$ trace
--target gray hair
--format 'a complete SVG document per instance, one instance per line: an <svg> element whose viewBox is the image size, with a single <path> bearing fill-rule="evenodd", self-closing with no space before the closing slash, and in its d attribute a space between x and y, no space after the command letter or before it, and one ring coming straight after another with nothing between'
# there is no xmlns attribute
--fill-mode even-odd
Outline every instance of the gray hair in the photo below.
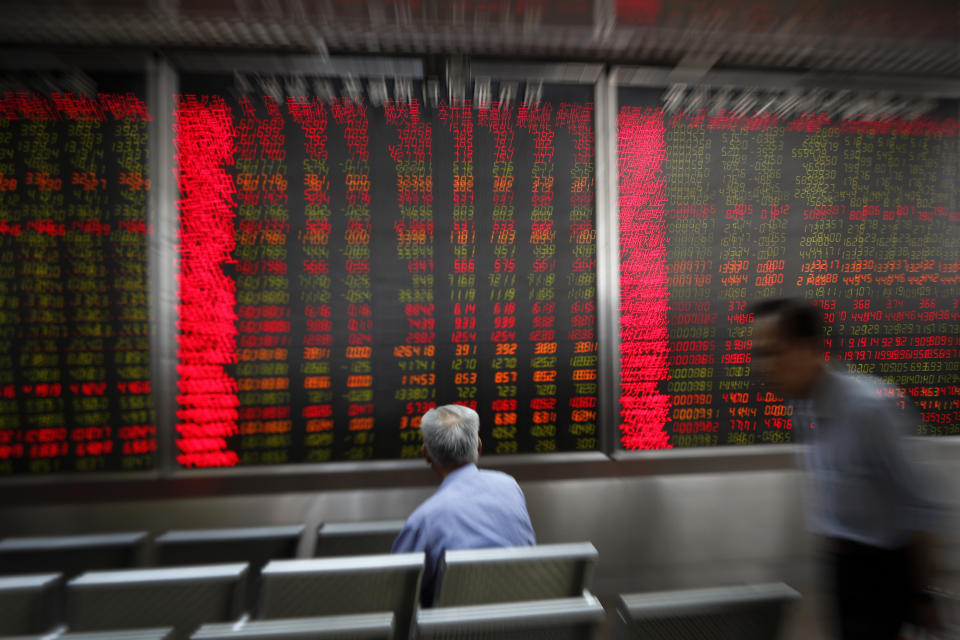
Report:
<svg viewBox="0 0 960 640"><path fill-rule="evenodd" d="M424 445L429 456L436 463L442 466L457 466L476 461L478 456L479 438L479 417L476 411L463 405L450 404L431 409L423 415L420 424Z"/></svg>

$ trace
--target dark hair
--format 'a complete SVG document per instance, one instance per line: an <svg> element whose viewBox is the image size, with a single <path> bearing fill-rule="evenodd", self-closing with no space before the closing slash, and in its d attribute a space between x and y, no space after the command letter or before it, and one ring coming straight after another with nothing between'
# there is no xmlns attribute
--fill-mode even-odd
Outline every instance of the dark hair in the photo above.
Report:
<svg viewBox="0 0 960 640"><path fill-rule="evenodd" d="M797 298L776 298L759 301L753 304L750 309L756 318L776 316L778 329L782 337L787 340L797 342L811 342L819 348L823 347L824 334L822 317L818 309L807 301Z"/></svg>

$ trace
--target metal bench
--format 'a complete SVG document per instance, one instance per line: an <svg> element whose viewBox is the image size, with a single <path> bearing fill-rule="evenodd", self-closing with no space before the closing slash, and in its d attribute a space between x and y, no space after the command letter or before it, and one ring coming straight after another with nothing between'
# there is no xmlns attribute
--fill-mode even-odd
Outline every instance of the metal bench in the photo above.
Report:
<svg viewBox="0 0 960 640"><path fill-rule="evenodd" d="M288 526L254 527L193 530L174 530L166 532L155 538L155 564L159 566L175 566L245 562L251 565L252 575L270 560L295 558L304 525Z"/></svg>
<svg viewBox="0 0 960 640"><path fill-rule="evenodd" d="M318 530L314 557L326 557L390 553L393 543L403 526L404 520L385 520L383 521L348 522L323 523Z"/></svg>
<svg viewBox="0 0 960 640"><path fill-rule="evenodd" d="M250 621L234 624L216 624L204 625L192 636L190 640L391 640L394 636L394 615L390 612L369 614L317 617L262 621Z"/></svg>
<svg viewBox="0 0 960 640"><path fill-rule="evenodd" d="M788 606L801 598L799 593L782 582L724 587L667 591L621 595L617 608L614 637L620 639L636 638L646 640L770 640L778 636L784 614Z"/></svg>
<svg viewBox="0 0 960 640"><path fill-rule="evenodd" d="M262 570L257 618L270 619L391 611L395 616L397 638L406 638L418 598L425 559L423 552L410 553L283 561L272 561Z"/></svg>
<svg viewBox="0 0 960 640"><path fill-rule="evenodd" d="M8 576L0 577L0 635L27 634L44 632L54 629L60 621L60 605L62 594L62 573Z"/></svg>
<svg viewBox="0 0 960 640"><path fill-rule="evenodd" d="M202 623L235 620L242 616L248 565L241 563L234 564L85 573L67 583L67 626L72 631L93 631L174 626L173 638L185 638Z"/></svg>
<svg viewBox="0 0 960 640"><path fill-rule="evenodd" d="M588 586L598 555L596 548L589 542L577 543L446 551L440 563L438 579L439 583L432 606L443 607L575 597L579 597Z"/></svg>
<svg viewBox="0 0 960 640"><path fill-rule="evenodd" d="M93 570L129 568L140 565L145 542L148 536L147 532L130 532L102 534L62 536L12 537L0 540L0 574L12 574L54 572L63 573L67 579L83 572Z"/></svg>
<svg viewBox="0 0 960 640"><path fill-rule="evenodd" d="M581 597L541 600L522 602L423 609L418 611L416 627L418 640L535 640L540 638L552 640L596 640L605 621L604 608L592 594L584 593Z"/></svg>

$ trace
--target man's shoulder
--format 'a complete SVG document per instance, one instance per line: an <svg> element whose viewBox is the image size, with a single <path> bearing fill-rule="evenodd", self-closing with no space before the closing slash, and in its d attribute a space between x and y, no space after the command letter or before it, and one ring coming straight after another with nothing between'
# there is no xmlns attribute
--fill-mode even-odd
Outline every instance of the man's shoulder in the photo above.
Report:
<svg viewBox="0 0 960 640"><path fill-rule="evenodd" d="M440 509L442 509L445 501L444 496L441 492L437 491L420 503L408 518L407 522L414 522L428 520L431 514Z"/></svg>
<svg viewBox="0 0 960 640"><path fill-rule="evenodd" d="M504 472L487 469L479 469L480 476L484 482L506 486L519 486L514 477Z"/></svg>
<svg viewBox="0 0 960 640"><path fill-rule="evenodd" d="M839 393L837 399L841 404L855 409L883 405L887 399L895 395L896 389L892 384L881 378L867 374L857 374L837 371L834 376L836 387L835 391Z"/></svg>
<svg viewBox="0 0 960 640"><path fill-rule="evenodd" d="M886 425L899 429L905 428L904 414L896 403L903 392L885 379L866 374L844 373L837 376L840 381L835 393L834 409L837 416L842 416L849 422L867 428L875 429L881 425Z"/></svg>

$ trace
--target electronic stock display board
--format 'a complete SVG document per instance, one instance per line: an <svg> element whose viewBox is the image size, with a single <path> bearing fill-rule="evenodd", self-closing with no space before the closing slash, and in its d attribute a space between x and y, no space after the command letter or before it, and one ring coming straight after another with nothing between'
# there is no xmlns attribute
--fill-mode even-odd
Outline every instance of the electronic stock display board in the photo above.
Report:
<svg viewBox="0 0 960 640"><path fill-rule="evenodd" d="M479 411L485 454L597 450L596 238L594 220L594 126L592 85L543 85L536 96L522 85L491 84L492 103L432 101L418 82L384 81L382 95L362 84L362 96L339 90L330 98L237 91L232 77L185 73L181 75L174 122L179 199L179 255L177 463L184 468L418 457L420 453L419 415L437 404L462 403Z"/></svg>
<svg viewBox="0 0 960 640"><path fill-rule="evenodd" d="M943 101L919 117L837 119L816 110L780 117L756 108L732 116L730 107L663 110L663 88L620 87L617 137L620 200L621 382L621 446L629 450L792 441L790 409L751 375L752 302L768 297L797 296L816 302L824 314L829 358L841 369L884 377L899 386L901 406L912 402L918 413L917 435L960 434L960 158L956 101Z"/></svg>
<svg viewBox="0 0 960 640"><path fill-rule="evenodd" d="M91 75L89 93L8 89L0 92L0 475L151 469L157 444L151 395L148 321L147 240L150 231L145 213L150 181L147 171L147 116L144 74Z"/></svg>
<svg viewBox="0 0 960 640"><path fill-rule="evenodd" d="M379 99L366 90L356 99L242 94L228 77L183 73L173 116L179 228L175 456L183 468L419 456L418 415L434 404L460 401L480 411L485 454L597 450L598 444L593 86L544 84L538 99L527 101L525 87L493 83L490 95L513 95L509 103L433 102L414 81L406 98L391 79ZM751 375L749 301L775 295L801 295L822 305L832 361L842 368L881 375L898 384L920 415L919 434L953 434L960 428L957 338L960 333L960 213L956 103L944 102L921 118L849 122L818 115L769 116L662 111L663 89L619 88L617 143L620 197L621 443L627 449L783 442L792 440L790 412ZM6 90L0 107L0 474L152 469L157 441L151 395L147 259L147 116L141 75L100 74L94 95Z"/></svg>

